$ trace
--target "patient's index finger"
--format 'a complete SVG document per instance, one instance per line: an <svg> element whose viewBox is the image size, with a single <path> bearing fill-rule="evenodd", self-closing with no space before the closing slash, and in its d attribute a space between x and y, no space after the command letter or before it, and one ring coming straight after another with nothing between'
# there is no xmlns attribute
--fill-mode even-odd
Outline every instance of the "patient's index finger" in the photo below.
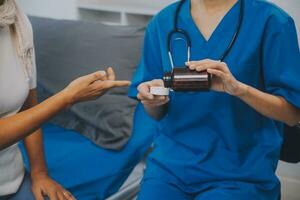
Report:
<svg viewBox="0 0 300 200"><path fill-rule="evenodd" d="M113 83L113 87L123 87L128 86L132 83L131 82L126 80L122 80L120 81L112 81Z"/></svg>
<svg viewBox="0 0 300 200"><path fill-rule="evenodd" d="M107 89L115 87L125 87L130 85L131 83L131 82L126 80L118 81L113 81L107 80L109 81L104 81L103 84L104 88L108 88Z"/></svg>

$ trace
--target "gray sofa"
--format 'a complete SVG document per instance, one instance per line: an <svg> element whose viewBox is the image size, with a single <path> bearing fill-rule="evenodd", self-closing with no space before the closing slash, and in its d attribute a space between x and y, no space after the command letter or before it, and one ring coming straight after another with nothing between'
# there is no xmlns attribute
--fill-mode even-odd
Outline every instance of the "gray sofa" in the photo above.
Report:
<svg viewBox="0 0 300 200"><path fill-rule="evenodd" d="M42 95L42 99L59 91L66 86L69 82L78 77L93 72L100 70L105 70L108 66L112 66L116 73L118 79L130 80L131 79L139 60L141 50L144 31L144 27L131 27L109 26L98 23L85 22L79 21L55 20L31 17L32 24L33 24L38 72L38 85ZM55 118L53 122L57 123L63 127L76 130L92 140L95 144L108 149L119 150L126 144L131 134L133 113L137 102L127 97L127 88L119 88L109 91L107 94L95 101L78 104L72 107L69 111L62 114Z"/></svg>
<svg viewBox="0 0 300 200"><path fill-rule="evenodd" d="M59 91L75 78L98 70L102 70L109 66L113 66L116 72L118 79L125 79L130 80L139 61L140 54L142 47L144 32L144 27L127 27L107 26L99 23L95 23L76 21L54 20L50 19L30 17L33 26L37 65L38 79L38 88L40 101ZM104 153L111 150L113 155L117 156L117 152L121 152L129 146L137 149L130 149L134 158L127 154L128 158L119 168L121 174L120 178L116 177L110 178L107 188L107 192L103 192L103 196L110 197L109 200L124 200L134 198L138 190L143 172L144 165L142 161L143 155L148 149L147 145L151 145L150 136L140 139L144 143L139 145L127 144L132 136L133 116L137 101L127 98L127 88L118 88L110 91L98 100L87 103L81 103L64 112L52 119L51 123L67 129L73 130L87 138L100 148L105 149ZM51 165L49 170L57 171L57 177L63 176L62 172ZM128 176L138 162L140 163L125 183L124 177ZM46 153L54 150L46 142ZM54 154L47 157L51 159L56 157ZM49 163L56 163L50 160ZM48 137L46 132L45 139ZM122 156L123 159L127 157Z"/></svg>

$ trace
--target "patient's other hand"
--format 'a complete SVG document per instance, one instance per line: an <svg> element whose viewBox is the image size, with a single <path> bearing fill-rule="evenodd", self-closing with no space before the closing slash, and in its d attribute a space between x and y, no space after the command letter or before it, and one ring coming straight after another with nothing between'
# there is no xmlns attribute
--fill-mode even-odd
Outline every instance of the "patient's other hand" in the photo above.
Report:
<svg viewBox="0 0 300 200"><path fill-rule="evenodd" d="M45 200L44 196L49 197L46 199L55 200L76 200L76 199L70 192L66 190L60 185L50 178L46 172L39 172L37 173L33 173L31 174L32 186L32 191L34 195L36 200Z"/></svg>
<svg viewBox="0 0 300 200"><path fill-rule="evenodd" d="M110 67L105 71L100 71L84 76L80 77L73 81L62 91L65 95L66 99L70 105L80 102L92 100L94 100L101 96L107 91L112 88L116 87L120 87L129 86L131 82L126 80L122 81L116 81L115 78L115 74L112 68Z"/></svg>

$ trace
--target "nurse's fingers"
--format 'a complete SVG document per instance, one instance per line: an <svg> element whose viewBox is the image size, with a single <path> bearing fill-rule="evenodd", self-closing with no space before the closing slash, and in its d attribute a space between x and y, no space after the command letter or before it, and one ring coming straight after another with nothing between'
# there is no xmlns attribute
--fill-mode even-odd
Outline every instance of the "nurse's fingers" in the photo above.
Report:
<svg viewBox="0 0 300 200"><path fill-rule="evenodd" d="M146 99L143 101L147 102L158 103L166 100L170 98L167 96L162 96L154 95L154 98L151 100Z"/></svg>
<svg viewBox="0 0 300 200"><path fill-rule="evenodd" d="M154 96L154 99L150 100L147 99L143 99L143 101L148 102L154 103L158 103L166 100L167 98L168 100L168 96Z"/></svg>
<svg viewBox="0 0 300 200"><path fill-rule="evenodd" d="M150 86L159 86L163 87L164 85L164 84L163 80L159 79L155 79L149 82Z"/></svg>
<svg viewBox="0 0 300 200"><path fill-rule="evenodd" d="M213 69L217 69L223 71L224 73L228 73L229 71L229 70L226 64L221 62L216 62L216 61L214 62L207 63L205 64L197 65L193 65L193 67L190 67L190 69L195 70L201 72L199 71L204 71L211 68Z"/></svg>
<svg viewBox="0 0 300 200"><path fill-rule="evenodd" d="M147 104L142 102L143 105L149 107L158 107L166 104L169 102L164 102L156 104Z"/></svg>
<svg viewBox="0 0 300 200"><path fill-rule="evenodd" d="M154 86L159 86L163 87L164 85L164 84L163 80L159 79L154 79L154 80L147 82L145 82L139 85L138 88L139 93L137 97L138 97L139 100L146 100L144 99L152 100L156 97L150 93L150 88Z"/></svg>
<svg viewBox="0 0 300 200"><path fill-rule="evenodd" d="M226 63L214 60L208 59L203 59L205 60L195 61L186 62L186 65L192 70L203 71L207 69L209 67L216 67L222 69L224 71L229 71L229 70Z"/></svg>
<svg viewBox="0 0 300 200"><path fill-rule="evenodd" d="M196 71L200 72L203 71L204 71L211 68L220 69L220 65L219 67L216 63L206 63L208 64L198 65L194 67Z"/></svg>
<svg viewBox="0 0 300 200"><path fill-rule="evenodd" d="M138 89L138 93L139 92L137 97L138 97L139 100L143 100L146 99L150 100L154 99L154 94L153 96L150 92L150 90L151 84L150 86L149 82L145 82L145 83L140 84L137 89Z"/></svg>
<svg viewBox="0 0 300 200"><path fill-rule="evenodd" d="M209 59L205 59L203 60L197 61L193 61L187 62L185 63L187 67L188 67L192 70L195 70L196 68L196 66L205 65L215 61Z"/></svg>
<svg viewBox="0 0 300 200"><path fill-rule="evenodd" d="M223 72L219 70L215 69L207 69L207 72L220 78L223 80L226 80L226 74Z"/></svg>
<svg viewBox="0 0 300 200"><path fill-rule="evenodd" d="M150 93L145 93L139 92L137 96L138 99L142 101L143 100L147 100L152 101L154 99L154 95L153 95Z"/></svg>
<svg viewBox="0 0 300 200"><path fill-rule="evenodd" d="M164 100L156 101L143 100L141 101L143 105L150 106L158 106L163 105L169 102L169 98L167 96Z"/></svg>
<svg viewBox="0 0 300 200"><path fill-rule="evenodd" d="M109 67L107 70L107 74L108 80L115 80L116 78L114 71L112 67Z"/></svg>
<svg viewBox="0 0 300 200"><path fill-rule="evenodd" d="M213 61L215 60L207 59L202 59L204 60L196 61L191 61L184 63L188 66L191 66L197 64L204 64L208 63L212 61Z"/></svg>

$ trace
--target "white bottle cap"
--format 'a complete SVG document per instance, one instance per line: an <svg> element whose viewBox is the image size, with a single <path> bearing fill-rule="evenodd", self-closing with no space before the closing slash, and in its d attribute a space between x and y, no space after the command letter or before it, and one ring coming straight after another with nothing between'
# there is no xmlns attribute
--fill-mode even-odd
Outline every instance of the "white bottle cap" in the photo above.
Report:
<svg viewBox="0 0 300 200"><path fill-rule="evenodd" d="M154 95L163 96L168 96L169 94L169 90L170 92L169 88L161 87L151 87L150 89L150 93Z"/></svg>

